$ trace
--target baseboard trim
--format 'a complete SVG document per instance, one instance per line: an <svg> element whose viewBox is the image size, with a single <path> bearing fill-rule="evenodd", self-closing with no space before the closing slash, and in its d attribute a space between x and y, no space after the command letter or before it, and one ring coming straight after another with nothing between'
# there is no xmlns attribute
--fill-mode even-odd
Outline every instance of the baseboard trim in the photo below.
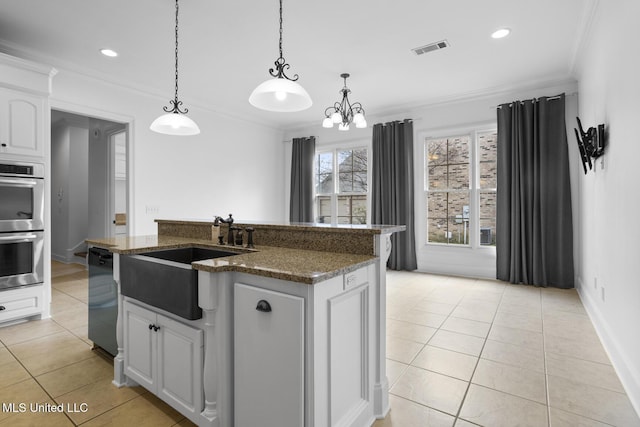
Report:
<svg viewBox="0 0 640 427"><path fill-rule="evenodd" d="M630 359L628 358L617 340L612 337L616 336L611 332L611 329L592 299L587 293L582 291L583 287L582 281L579 280L577 290L581 300L601 342L610 359L615 370L624 388L631 403L640 418L640 374Z"/></svg>

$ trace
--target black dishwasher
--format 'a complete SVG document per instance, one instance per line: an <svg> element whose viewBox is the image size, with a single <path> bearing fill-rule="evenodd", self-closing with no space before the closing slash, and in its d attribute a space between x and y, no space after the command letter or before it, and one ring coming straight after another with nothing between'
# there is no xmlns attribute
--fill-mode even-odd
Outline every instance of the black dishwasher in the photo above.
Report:
<svg viewBox="0 0 640 427"><path fill-rule="evenodd" d="M114 356L117 354L116 330L117 310L117 287L113 277L113 254L107 250L93 247L89 251L89 278L88 301L88 338L97 346Z"/></svg>

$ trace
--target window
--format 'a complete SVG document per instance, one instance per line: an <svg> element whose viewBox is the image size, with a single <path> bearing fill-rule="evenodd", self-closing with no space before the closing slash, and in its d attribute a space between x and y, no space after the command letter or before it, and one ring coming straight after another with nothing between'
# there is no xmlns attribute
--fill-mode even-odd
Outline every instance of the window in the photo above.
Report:
<svg viewBox="0 0 640 427"><path fill-rule="evenodd" d="M435 138L429 137L425 139L424 159L425 171L425 193L427 201L427 243L452 245L495 245L496 181L496 161L497 135L495 130ZM478 239L473 239L472 233L477 233Z"/></svg>
<svg viewBox="0 0 640 427"><path fill-rule="evenodd" d="M338 149L330 151L316 152L316 183L315 187L316 197L316 221L322 223L361 224L366 224L368 215L368 150L365 146L352 149Z"/></svg>
<svg viewBox="0 0 640 427"><path fill-rule="evenodd" d="M496 210L497 188L497 132L493 131L491 132L483 132L477 134L478 149L479 177L479 217L480 245L488 245L495 246L496 242Z"/></svg>

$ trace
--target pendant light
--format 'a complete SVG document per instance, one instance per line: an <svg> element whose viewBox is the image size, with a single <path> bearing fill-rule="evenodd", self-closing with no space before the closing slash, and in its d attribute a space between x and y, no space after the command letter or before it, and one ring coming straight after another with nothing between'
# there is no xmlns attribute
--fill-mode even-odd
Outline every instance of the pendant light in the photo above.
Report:
<svg viewBox="0 0 640 427"><path fill-rule="evenodd" d="M188 108L181 109L182 101L178 101L178 17L179 9L178 0L176 0L175 7L175 95L174 100L169 101L172 107L162 107L167 114L162 115L154 120L150 127L151 130L159 133L171 135L178 135L182 136L199 134L200 130L197 124L186 115Z"/></svg>
<svg viewBox="0 0 640 427"><path fill-rule="evenodd" d="M285 74L285 69L290 68L283 57L282 40L283 29L282 25L283 21L282 16L282 0L280 0L279 54L279 58L274 62L275 69L270 67L269 72L275 79L270 79L264 82L254 89L249 98L249 101L254 107L265 110L279 112L292 112L304 110L308 108L312 105L312 100L304 88L296 82L299 77L296 73L292 79Z"/></svg>

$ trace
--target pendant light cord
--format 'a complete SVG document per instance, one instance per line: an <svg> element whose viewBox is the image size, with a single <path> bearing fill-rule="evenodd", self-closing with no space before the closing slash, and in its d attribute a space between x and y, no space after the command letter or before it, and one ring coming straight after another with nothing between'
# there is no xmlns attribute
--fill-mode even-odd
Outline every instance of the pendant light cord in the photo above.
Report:
<svg viewBox="0 0 640 427"><path fill-rule="evenodd" d="M175 11L176 15L175 22L176 22L175 27L175 98L176 104L178 101L178 21L179 7L178 0L176 0Z"/></svg>
<svg viewBox="0 0 640 427"><path fill-rule="evenodd" d="M282 0L279 1L280 6L279 11L279 55L280 59L284 59L283 56L282 42L283 40L283 13Z"/></svg>
<svg viewBox="0 0 640 427"><path fill-rule="evenodd" d="M179 77L178 68L178 24L179 4L178 0L176 0L175 7L175 93L174 100L170 100L169 102L173 107L163 107L164 112L168 112L184 114L188 113L189 110L186 108L181 109L182 101L178 101L178 81Z"/></svg>
<svg viewBox="0 0 640 427"><path fill-rule="evenodd" d="M283 56L283 50L282 46L283 42L283 0L278 1L280 5L279 12L279 58L274 62L275 68L270 68L269 72L273 77L280 78L284 78L291 81L295 81L298 80L298 75L296 74L291 78L285 74L285 70L291 67L286 62Z"/></svg>

